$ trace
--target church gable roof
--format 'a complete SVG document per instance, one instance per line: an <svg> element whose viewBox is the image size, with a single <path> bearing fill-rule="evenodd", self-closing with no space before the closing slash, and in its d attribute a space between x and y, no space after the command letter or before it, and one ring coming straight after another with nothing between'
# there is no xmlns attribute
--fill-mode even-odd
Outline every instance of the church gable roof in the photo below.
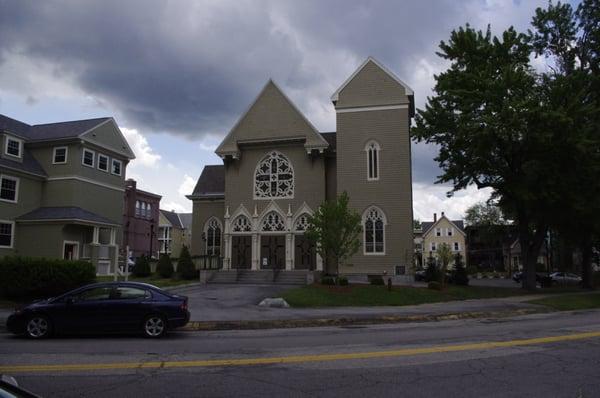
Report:
<svg viewBox="0 0 600 398"><path fill-rule="evenodd" d="M222 157L229 155L236 157L239 152L239 144L293 140L302 140L307 149L319 149L326 148L328 144L313 126L292 102L273 81L269 80L255 100L224 139L215 152Z"/></svg>
<svg viewBox="0 0 600 398"><path fill-rule="evenodd" d="M334 93L331 98L338 109L346 107L355 107L411 104L414 93L412 89L382 64L372 57L368 57L356 70Z"/></svg>

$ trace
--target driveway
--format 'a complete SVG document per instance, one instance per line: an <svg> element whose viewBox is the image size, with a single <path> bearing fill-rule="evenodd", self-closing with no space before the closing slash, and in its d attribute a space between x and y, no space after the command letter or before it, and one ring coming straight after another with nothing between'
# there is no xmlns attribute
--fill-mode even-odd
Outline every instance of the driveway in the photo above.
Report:
<svg viewBox="0 0 600 398"><path fill-rule="evenodd" d="M282 292L286 290L298 287L299 286L273 285L236 285L217 284L213 285L200 285L187 288L173 289L174 293L185 295L190 299L188 303L192 321L224 321L246 319L261 319L264 314L269 312L270 308L259 307L257 304L265 298L272 297L280 297Z"/></svg>

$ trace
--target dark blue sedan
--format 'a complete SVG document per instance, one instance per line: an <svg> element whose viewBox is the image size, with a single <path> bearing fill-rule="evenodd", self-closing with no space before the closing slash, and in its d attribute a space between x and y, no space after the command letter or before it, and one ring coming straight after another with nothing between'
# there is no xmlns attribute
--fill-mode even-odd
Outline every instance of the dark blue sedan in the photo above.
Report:
<svg viewBox="0 0 600 398"><path fill-rule="evenodd" d="M23 334L34 339L46 338L55 333L108 333L141 332L148 338L157 338L163 336L170 329L185 326L189 320L190 315L187 307L188 301L187 297L172 294L149 284L132 282L111 282L87 285L54 298L38 301L17 310L7 319L7 329L16 334Z"/></svg>

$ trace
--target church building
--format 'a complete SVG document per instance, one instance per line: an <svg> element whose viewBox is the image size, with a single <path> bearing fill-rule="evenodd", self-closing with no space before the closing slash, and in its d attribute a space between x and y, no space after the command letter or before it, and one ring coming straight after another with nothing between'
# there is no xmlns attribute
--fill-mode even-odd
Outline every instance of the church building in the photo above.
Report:
<svg viewBox="0 0 600 398"><path fill-rule="evenodd" d="M312 245L304 236L308 216L314 213L322 203L346 191L352 208L362 216L361 248L359 252L339 267L339 273L347 275L405 275L409 273L413 252L413 230L410 139L409 130L414 111L414 94L410 88L377 60L369 57L333 94L331 99L336 112L337 132L319 132L271 79L214 152L223 159L223 165L206 165L189 199L193 201L192 242L191 255L217 255L223 257L223 269L324 271L329 269Z"/></svg>

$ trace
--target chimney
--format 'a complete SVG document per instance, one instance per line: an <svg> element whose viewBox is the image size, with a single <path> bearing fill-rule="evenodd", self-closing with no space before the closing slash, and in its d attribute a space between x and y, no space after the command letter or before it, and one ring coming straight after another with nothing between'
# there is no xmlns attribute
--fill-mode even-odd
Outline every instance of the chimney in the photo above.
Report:
<svg viewBox="0 0 600 398"><path fill-rule="evenodd" d="M444 217L445 216L444 212L441 212L441 217Z"/></svg>
<svg viewBox="0 0 600 398"><path fill-rule="evenodd" d="M132 179L127 179L126 182L126 187L128 188L132 188L134 191L136 188L136 181Z"/></svg>
<svg viewBox="0 0 600 398"><path fill-rule="evenodd" d="M433 216L433 222L435 223L437 220L437 213L434 213Z"/></svg>

